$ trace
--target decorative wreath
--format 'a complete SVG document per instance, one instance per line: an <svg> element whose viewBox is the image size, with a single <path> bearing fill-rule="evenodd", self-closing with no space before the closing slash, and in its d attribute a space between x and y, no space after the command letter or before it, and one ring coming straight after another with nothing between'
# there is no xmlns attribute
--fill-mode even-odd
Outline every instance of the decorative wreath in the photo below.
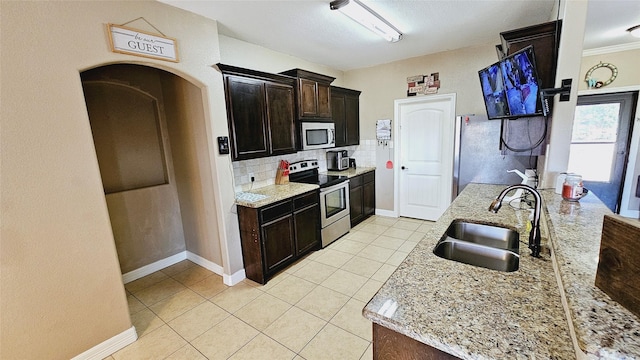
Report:
<svg viewBox="0 0 640 360"><path fill-rule="evenodd" d="M610 63L604 63L600 62L600 63L590 68L587 72L585 76L585 80L587 83L589 88L599 88L611 84L616 78L618 74L617 67ZM595 79L591 77L592 74L596 69L605 67L609 69L612 73L611 77L607 80L603 82Z"/></svg>

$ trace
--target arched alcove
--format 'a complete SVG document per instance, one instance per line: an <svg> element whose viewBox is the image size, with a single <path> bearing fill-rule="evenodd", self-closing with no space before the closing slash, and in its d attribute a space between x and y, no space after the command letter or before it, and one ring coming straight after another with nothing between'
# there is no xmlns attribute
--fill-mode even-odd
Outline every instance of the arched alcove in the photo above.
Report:
<svg viewBox="0 0 640 360"><path fill-rule="evenodd" d="M222 269L222 257L215 216L208 209L215 209L213 202L213 181L201 89L186 79L167 71L147 66L130 64L110 64L83 71L81 75L95 146L121 269L126 283L146 274L141 268L155 270L164 263L168 265L193 253Z"/></svg>

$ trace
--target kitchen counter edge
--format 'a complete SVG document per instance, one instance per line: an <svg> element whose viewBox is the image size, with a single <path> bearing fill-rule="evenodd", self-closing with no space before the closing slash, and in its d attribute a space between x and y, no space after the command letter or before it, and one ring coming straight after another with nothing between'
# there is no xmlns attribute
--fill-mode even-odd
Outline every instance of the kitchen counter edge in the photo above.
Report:
<svg viewBox="0 0 640 360"><path fill-rule="evenodd" d="M240 200L236 198L236 205L252 208L258 208L311 191L319 189L319 186L315 184L289 182L288 184L278 185L270 185L251 190L245 192L267 196L264 199L252 202Z"/></svg>
<svg viewBox="0 0 640 360"><path fill-rule="evenodd" d="M577 202L567 202L551 190L542 190L544 219L543 234L543 243L547 248L545 256L556 264L554 271L546 261L540 265L546 272L551 271L556 289L546 288L552 302L544 305L553 307L552 322L538 325L548 327L551 334L560 327L564 328L551 346L561 346L562 353L555 351L554 358L567 358L636 359L640 357L640 321L629 311L614 301L594 285L599 253L603 216L611 213L597 197L590 195ZM495 350L482 350L484 341L489 341L493 337L501 338L500 332L510 329L496 329L497 322L488 333L477 334L476 339L458 339L459 343L451 342L442 326L427 316L414 321L429 322L422 327L397 321L394 317L381 315L376 297L388 297L399 290L393 287L403 283L394 277L410 274L410 268L420 261L415 255L427 256L452 219L461 217L466 211L469 219L508 225L514 221L514 216L502 209L496 219L486 209L491 200L487 195L496 195L505 186L470 184L461 195L462 201L454 202L421 241L363 310L363 315L371 321L421 342L462 358L498 359L508 355ZM451 270L450 282L456 282L455 273L461 271L469 272L473 282L484 280L478 276L493 276L498 284L508 275L498 272L486 273L487 269L477 269L471 266L450 261L443 263L431 257L437 263L446 264L447 270L442 267L429 269L432 273ZM428 291L445 293L450 284L446 283L439 285L432 283ZM567 347L561 344L568 341L564 331L570 332L571 354L567 353ZM542 354L518 353L516 343L513 351L519 356L531 356ZM521 261L530 258L527 249L523 253L521 245ZM558 303L566 300L562 307L562 315L558 315ZM526 271L526 261L519 271ZM400 298L409 294L395 294ZM486 297L478 296L481 302ZM549 245L553 251L549 255ZM569 330L569 320L573 328ZM515 216L515 222L521 221ZM450 324L453 328L459 324Z"/></svg>
<svg viewBox="0 0 640 360"><path fill-rule="evenodd" d="M349 178L353 177L376 170L376 167L358 167L354 168L350 168L346 170L338 171L327 171L326 174L331 175L348 176Z"/></svg>

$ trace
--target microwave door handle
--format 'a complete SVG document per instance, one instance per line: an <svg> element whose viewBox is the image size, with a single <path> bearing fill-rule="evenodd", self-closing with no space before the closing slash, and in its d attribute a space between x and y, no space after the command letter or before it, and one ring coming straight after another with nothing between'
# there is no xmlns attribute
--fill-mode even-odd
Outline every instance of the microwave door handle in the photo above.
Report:
<svg viewBox="0 0 640 360"><path fill-rule="evenodd" d="M335 129L330 129L329 134L329 144L335 144Z"/></svg>

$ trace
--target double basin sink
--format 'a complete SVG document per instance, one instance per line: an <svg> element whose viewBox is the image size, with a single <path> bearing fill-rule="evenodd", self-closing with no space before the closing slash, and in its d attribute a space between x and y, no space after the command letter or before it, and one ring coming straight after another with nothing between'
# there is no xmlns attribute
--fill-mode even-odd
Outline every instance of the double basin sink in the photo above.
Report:
<svg viewBox="0 0 640 360"><path fill-rule="evenodd" d="M472 265L505 272L517 271L519 267L519 235L517 231L503 227L494 225L480 224L462 220L454 220L443 235L434 248L433 253L442 258Z"/></svg>

